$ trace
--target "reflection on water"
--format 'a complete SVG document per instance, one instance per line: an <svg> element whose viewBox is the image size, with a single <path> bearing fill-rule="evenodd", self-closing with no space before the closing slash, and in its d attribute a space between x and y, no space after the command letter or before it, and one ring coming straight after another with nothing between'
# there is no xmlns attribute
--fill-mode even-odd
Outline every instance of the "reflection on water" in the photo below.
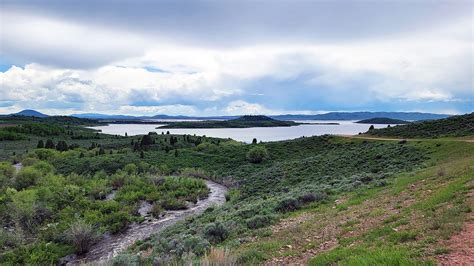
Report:
<svg viewBox="0 0 474 266"><path fill-rule="evenodd" d="M157 132L159 133L168 131L172 134L188 134L205 135L210 137L231 138L238 141L251 142L254 137L259 141L275 141L292 139L304 136L308 137L327 134L341 134L352 135L367 131L371 124L358 124L353 121L312 121L297 121L308 123L339 123L339 125L308 124L290 127L267 127L245 128L223 128L201 129L155 129L162 125L152 124L112 124L105 126L92 127L90 128L101 130L105 134L124 135L126 133L130 136L135 135L146 134L149 132ZM374 127L379 128L387 127L387 125L381 125L375 124Z"/></svg>

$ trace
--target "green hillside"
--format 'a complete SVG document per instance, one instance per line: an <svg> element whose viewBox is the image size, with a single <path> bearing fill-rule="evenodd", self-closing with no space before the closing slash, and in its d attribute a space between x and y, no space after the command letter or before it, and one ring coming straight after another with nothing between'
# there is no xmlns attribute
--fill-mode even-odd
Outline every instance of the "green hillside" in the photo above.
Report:
<svg viewBox="0 0 474 266"><path fill-rule="evenodd" d="M405 125L401 125L388 128L376 129L366 132L366 134L374 136L389 136L405 138L432 138L449 137L474 136L474 112L469 114L454 116L444 119L435 120L420 122L416 122Z"/></svg>
<svg viewBox="0 0 474 266"><path fill-rule="evenodd" d="M165 211L185 208L208 193L201 179L208 178L229 187L225 205L208 208L203 214L186 219L143 241L137 242L124 253L109 262L120 265L189 264L263 264L360 265L409 265L432 264L439 254L449 253L449 246L443 241L458 232L471 211L467 191L471 189L474 178L474 144L451 139L406 141L390 141L355 139L334 136L306 137L293 140L255 144L244 144L231 140L184 135L154 134L126 137L100 134L83 128L57 124L42 124L32 127L22 125L15 130L25 138L14 140L2 140L0 155L5 161L0 164L0 198L1 245L0 258L1 264L54 264L66 254L85 252L94 241L108 234L114 235L125 231L133 223L142 223L144 219L137 214L140 202L146 201L153 205L153 213L158 217ZM31 144L49 140L56 145L46 148L34 148ZM11 162L21 162L24 168L15 172ZM116 191L114 199L104 200L112 191ZM77 238L85 240L78 245Z"/></svg>
<svg viewBox="0 0 474 266"><path fill-rule="evenodd" d="M243 116L235 119L218 121L214 120L202 121L193 121L171 122L164 126L158 128L166 128L170 129L175 128L240 128L263 127L282 127L295 126L301 124L291 121L286 121L276 120L266 116L257 115L255 116L247 115L249 116Z"/></svg>
<svg viewBox="0 0 474 266"><path fill-rule="evenodd" d="M389 118L381 117L377 118L373 118L369 119L361 120L355 123L368 124L406 124L410 123L410 122L402 120Z"/></svg>

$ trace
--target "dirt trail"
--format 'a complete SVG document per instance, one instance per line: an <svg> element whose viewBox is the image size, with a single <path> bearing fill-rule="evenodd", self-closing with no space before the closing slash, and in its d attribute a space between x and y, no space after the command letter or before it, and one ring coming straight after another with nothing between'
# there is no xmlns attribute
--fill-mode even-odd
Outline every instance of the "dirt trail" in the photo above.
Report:
<svg viewBox="0 0 474 266"><path fill-rule="evenodd" d="M88 264L99 265L106 262L130 246L138 240L142 240L165 229L179 221L183 220L189 216L201 213L210 206L215 204L218 205L225 203L225 195L227 191L227 188L221 185L211 181L205 181L211 191L208 197L205 199L198 201L195 206L185 210L173 211L168 211L164 217L159 219L151 219L139 224L133 223L125 232L114 235L107 235L100 241L93 246L89 252L82 256L71 255L64 258L61 264L74 265Z"/></svg>
<svg viewBox="0 0 474 266"><path fill-rule="evenodd" d="M471 211L469 215L469 220L464 224L463 229L460 233L454 236L446 243L448 248L451 251L447 254L438 256L437 259L439 265L474 265L474 211ZM474 206L474 189L469 194L469 199L471 207Z"/></svg>

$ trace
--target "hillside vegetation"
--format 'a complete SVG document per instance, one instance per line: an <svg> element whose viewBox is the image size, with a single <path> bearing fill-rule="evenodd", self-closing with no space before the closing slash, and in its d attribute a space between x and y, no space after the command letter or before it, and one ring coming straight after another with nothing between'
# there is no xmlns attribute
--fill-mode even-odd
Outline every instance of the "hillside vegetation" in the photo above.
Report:
<svg viewBox="0 0 474 266"><path fill-rule="evenodd" d="M225 205L208 208L205 212L169 227L157 235L136 243L126 252L109 262L119 265L156 265L201 263L206 265L225 264L267 264L358 265L409 265L432 264L437 255L450 252L443 241L459 231L471 210L466 192L472 188L474 177L474 144L444 139L425 141L387 141L355 139L332 136L309 137L277 142L245 144L231 140L185 135L155 134L127 137L105 135L82 128L57 125L60 129L56 133L55 126L43 131L17 129L24 139L0 141L0 145L11 148L1 150L0 156L9 160L1 164L0 179L0 218L2 223L0 261L6 264L55 264L60 257L73 252L85 252L83 245L77 246L71 238L72 232L86 232L91 244L101 234L123 232L131 222L141 222L141 217L136 214L138 203L144 200L152 203L157 216L164 210L185 208L185 201L195 201L209 192L200 178L208 178L229 187ZM27 146L48 138L56 145L38 148ZM459 127L450 119L435 121L440 127ZM10 164L14 162L23 162L24 168L17 173ZM104 201L113 189L116 193L112 201ZM24 151L12 155L13 146ZM68 142L65 150L59 141Z"/></svg>
<svg viewBox="0 0 474 266"><path fill-rule="evenodd" d="M400 125L394 127L370 130L365 134L376 136L389 136L405 138L430 138L453 137L470 136L474 135L474 113L469 114L454 116L444 119L420 122L416 122L405 125Z"/></svg>
<svg viewBox="0 0 474 266"><path fill-rule="evenodd" d="M380 117L378 118L373 118L369 119L361 120L355 123L368 124L407 124L411 122L397 119L393 119L389 118Z"/></svg>

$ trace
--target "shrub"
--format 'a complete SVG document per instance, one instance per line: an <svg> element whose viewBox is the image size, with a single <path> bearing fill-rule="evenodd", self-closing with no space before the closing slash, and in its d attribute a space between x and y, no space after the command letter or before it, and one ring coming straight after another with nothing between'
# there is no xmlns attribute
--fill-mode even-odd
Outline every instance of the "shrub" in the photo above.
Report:
<svg viewBox="0 0 474 266"><path fill-rule="evenodd" d="M251 229L256 229L264 227L270 225L274 222L275 218L274 216L266 215L257 215L253 217L246 220L247 227Z"/></svg>
<svg viewBox="0 0 474 266"><path fill-rule="evenodd" d="M81 254L86 253L99 237L97 232L93 226L80 220L72 224L71 225L67 232L67 237L69 241L75 248L77 254Z"/></svg>
<svg viewBox="0 0 474 266"><path fill-rule="evenodd" d="M216 223L211 223L206 225L204 229L204 234L205 238L211 242L213 244L217 244L223 241L229 236L229 232L225 226L223 224L219 222L214 222Z"/></svg>
<svg viewBox="0 0 474 266"><path fill-rule="evenodd" d="M127 212L121 211L110 214L105 220L105 225L108 225L110 232L114 234L126 229L130 222L130 216Z"/></svg>
<svg viewBox="0 0 474 266"><path fill-rule="evenodd" d="M327 198L327 194L323 192L320 192L316 193L308 193L304 194L299 197L298 196L298 201L303 204L309 203L317 201L322 201L326 199Z"/></svg>
<svg viewBox="0 0 474 266"><path fill-rule="evenodd" d="M40 178L41 178L42 174L40 170L36 169L32 166L28 167L24 167L15 178L15 185L16 189L20 190L31 186L35 185Z"/></svg>
<svg viewBox="0 0 474 266"><path fill-rule="evenodd" d="M161 205L164 209L169 210L182 210L187 208L186 203L185 201L173 198L167 198L161 202Z"/></svg>
<svg viewBox="0 0 474 266"><path fill-rule="evenodd" d="M136 265L140 265L140 257L137 255L127 253L123 253L114 257L112 263L113 266L123 266L128 265L126 266Z"/></svg>
<svg viewBox="0 0 474 266"><path fill-rule="evenodd" d="M249 250L244 251L238 255L237 262L237 263L245 265L258 265L258 264L266 259L266 256L261 252L257 250L253 249L249 249Z"/></svg>
<svg viewBox="0 0 474 266"><path fill-rule="evenodd" d="M158 218L159 218L163 211L163 209L161 205L155 203L152 207L150 212L153 217Z"/></svg>
<svg viewBox="0 0 474 266"><path fill-rule="evenodd" d="M284 213L296 210L300 208L300 203L297 199L291 198L285 198L278 203L275 209L276 211Z"/></svg>
<svg viewBox="0 0 474 266"><path fill-rule="evenodd" d="M268 152L266 148L262 146L258 146L249 150L246 156L247 160L252 163L260 163L268 158Z"/></svg>
<svg viewBox="0 0 474 266"><path fill-rule="evenodd" d="M191 252L197 255L197 256L201 256L205 254L211 247L209 241L198 236L194 236L188 235L184 237L183 242L184 249L188 252Z"/></svg>
<svg viewBox="0 0 474 266"><path fill-rule="evenodd" d="M138 173L137 172L137 167L134 163L130 163L126 165L125 166L123 169L126 173L130 175Z"/></svg>

